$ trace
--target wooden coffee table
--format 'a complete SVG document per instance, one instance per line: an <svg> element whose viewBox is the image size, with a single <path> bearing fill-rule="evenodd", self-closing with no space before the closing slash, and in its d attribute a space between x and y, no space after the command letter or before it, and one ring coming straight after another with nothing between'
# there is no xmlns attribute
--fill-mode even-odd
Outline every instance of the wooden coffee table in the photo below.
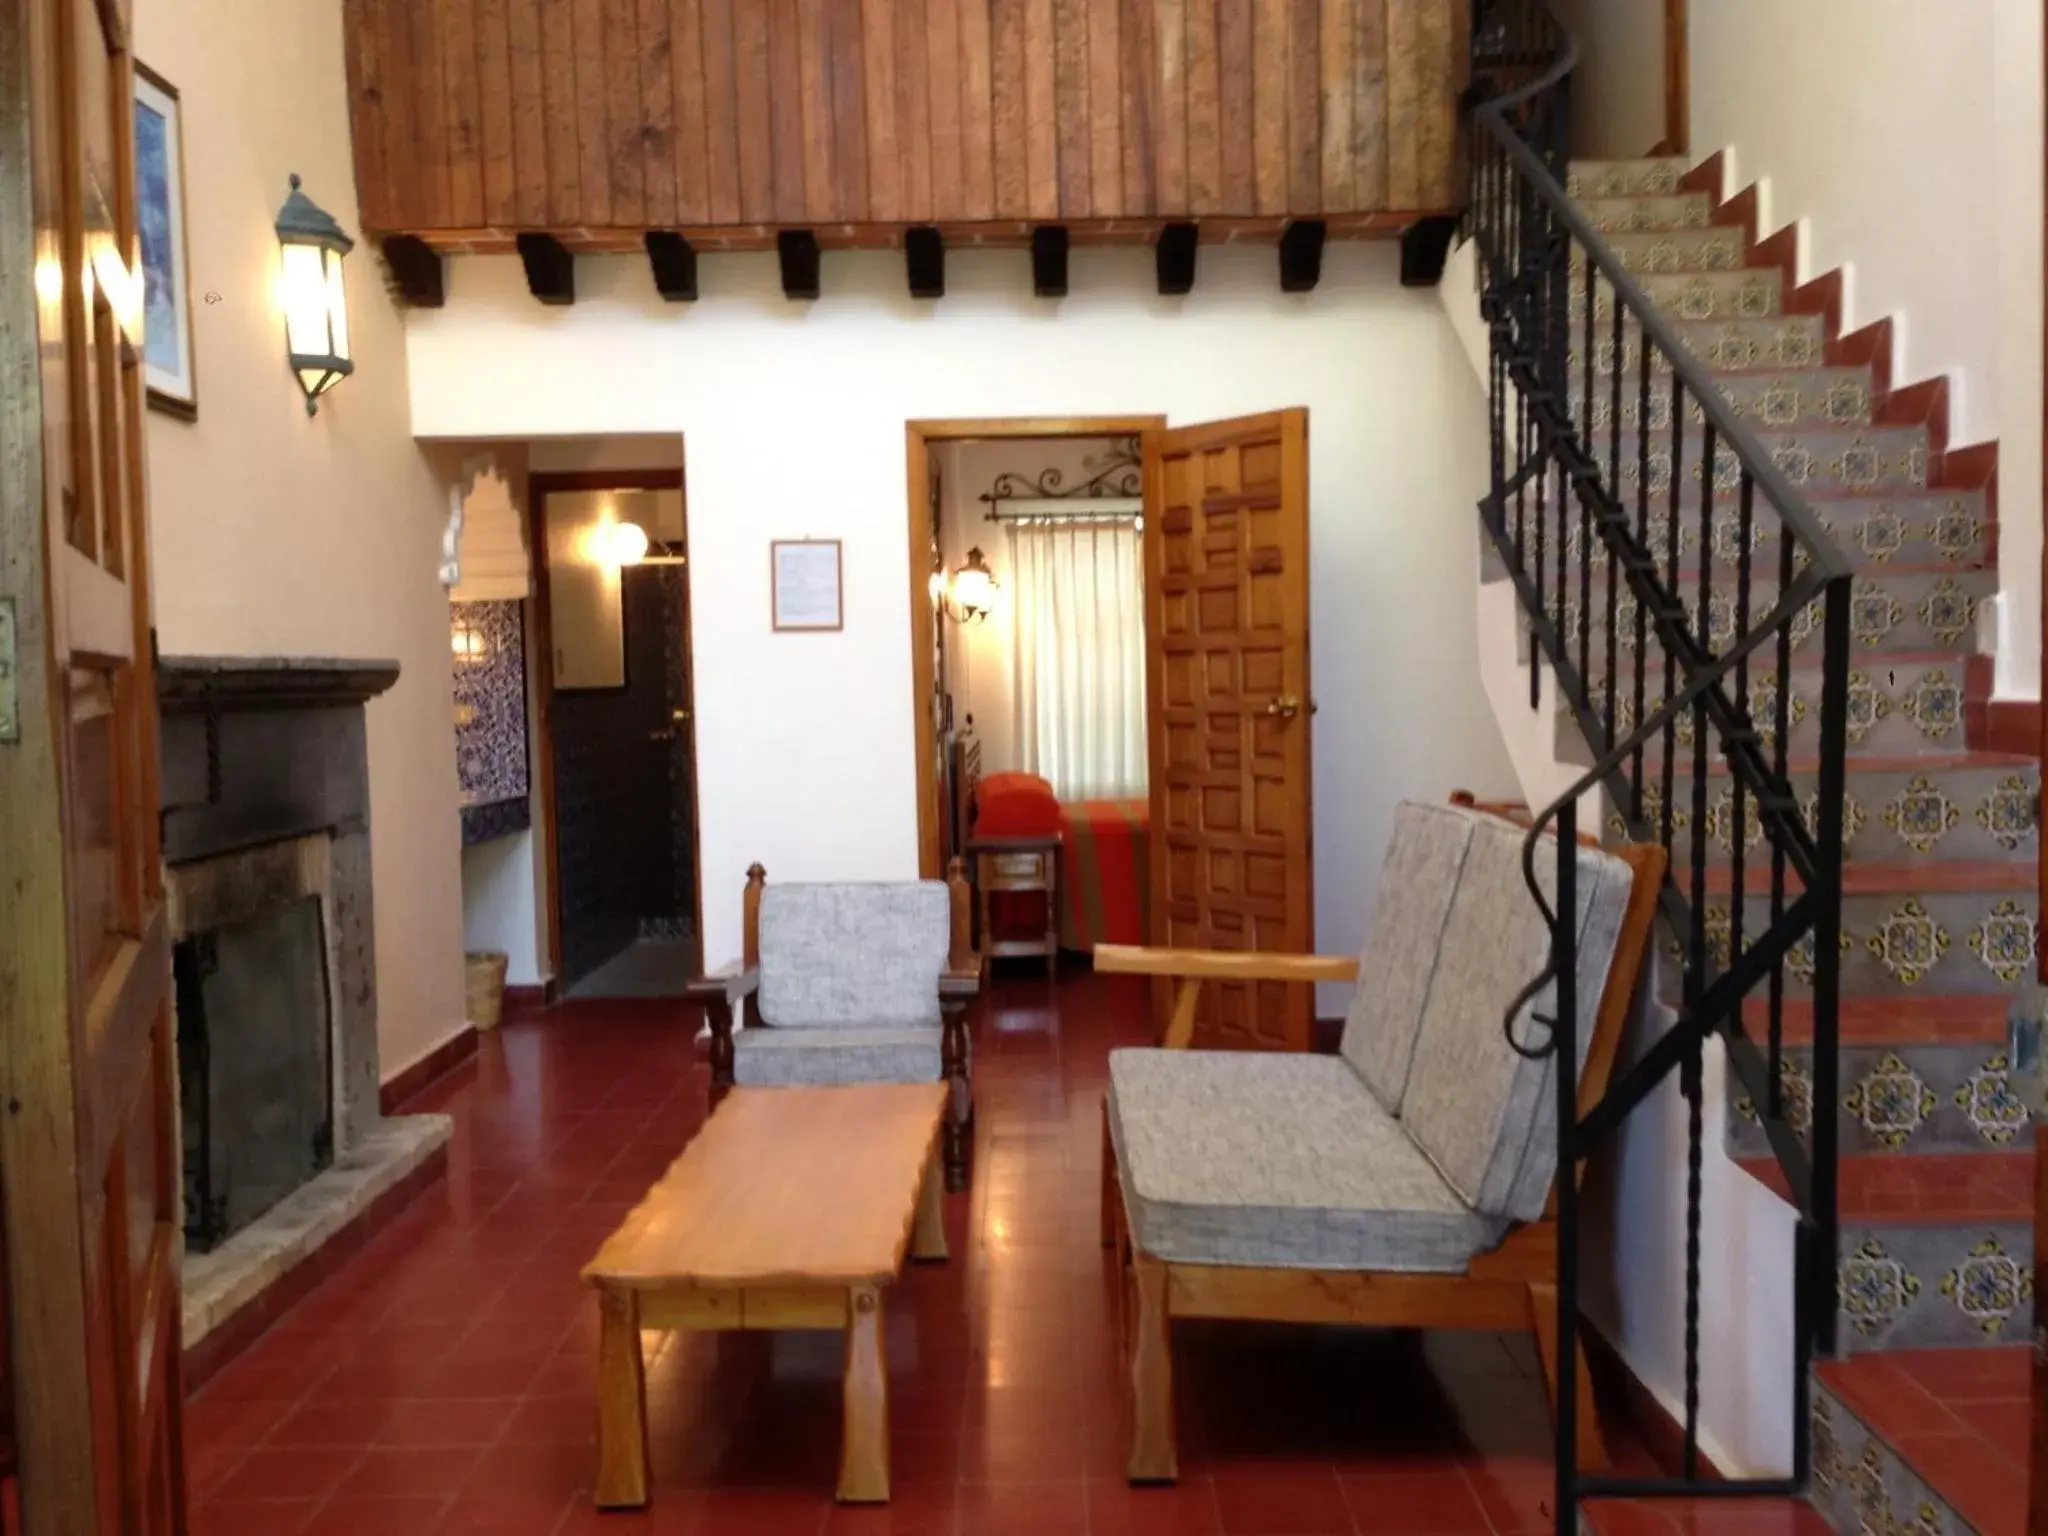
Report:
<svg viewBox="0 0 2048 1536"><path fill-rule="evenodd" d="M890 1497L882 1288L898 1275L907 1249L917 1258L945 1258L939 1141L947 1088L934 1084L736 1090L727 1095L695 1138L582 1272L600 1294L599 1461L595 1498L599 1507L638 1507L649 1499L642 1329L733 1330L842 1329L846 1331L840 1500L877 1503Z"/></svg>

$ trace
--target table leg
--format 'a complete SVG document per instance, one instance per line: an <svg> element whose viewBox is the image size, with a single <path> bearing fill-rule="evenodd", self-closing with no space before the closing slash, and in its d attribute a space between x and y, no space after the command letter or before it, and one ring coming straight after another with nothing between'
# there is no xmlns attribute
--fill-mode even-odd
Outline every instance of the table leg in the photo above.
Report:
<svg viewBox="0 0 2048 1536"><path fill-rule="evenodd" d="M598 1373L599 1443L595 1501L600 1508L639 1507L648 1503L644 1367L640 1343L638 1298L635 1292L600 1290L601 1328Z"/></svg>
<svg viewBox="0 0 2048 1536"><path fill-rule="evenodd" d="M946 1260L948 1254L943 1215L944 1173L938 1144L935 1140L922 1181L911 1247L911 1256L918 1260Z"/></svg>
<svg viewBox="0 0 2048 1536"><path fill-rule="evenodd" d="M886 1502L889 1497L889 1456L886 1365L882 1301L878 1287L865 1285L850 1287L843 1399L842 1461L837 1497L844 1502Z"/></svg>

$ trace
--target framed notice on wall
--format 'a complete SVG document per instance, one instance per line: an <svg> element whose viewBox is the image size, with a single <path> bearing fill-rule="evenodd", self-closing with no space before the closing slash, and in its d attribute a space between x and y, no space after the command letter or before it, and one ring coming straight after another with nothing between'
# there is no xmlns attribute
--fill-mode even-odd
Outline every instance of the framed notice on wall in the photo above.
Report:
<svg viewBox="0 0 2048 1536"><path fill-rule="evenodd" d="M843 630L841 559L840 540L805 540L771 541L772 627L777 632L822 632Z"/></svg>

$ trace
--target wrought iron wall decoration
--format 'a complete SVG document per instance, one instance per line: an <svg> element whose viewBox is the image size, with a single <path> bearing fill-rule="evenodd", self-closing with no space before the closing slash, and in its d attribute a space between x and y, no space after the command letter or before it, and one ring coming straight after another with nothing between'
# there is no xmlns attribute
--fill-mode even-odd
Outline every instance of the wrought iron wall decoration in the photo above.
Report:
<svg viewBox="0 0 2048 1536"><path fill-rule="evenodd" d="M1033 476L1015 472L999 473L990 489L978 498L992 507L1004 501L1109 498L1135 498L1142 495L1142 455L1139 437L1118 438L1102 453L1083 457L1082 470L1087 477L1067 486L1066 471L1055 466Z"/></svg>

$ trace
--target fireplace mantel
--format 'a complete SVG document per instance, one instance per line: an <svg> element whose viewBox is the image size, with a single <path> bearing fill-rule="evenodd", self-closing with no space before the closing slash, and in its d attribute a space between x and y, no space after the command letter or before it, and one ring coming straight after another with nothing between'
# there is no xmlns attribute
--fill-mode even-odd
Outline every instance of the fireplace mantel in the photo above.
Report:
<svg viewBox="0 0 2048 1536"><path fill-rule="evenodd" d="M399 662L383 659L164 656L158 661L158 697L164 714L199 711L266 710L359 705L391 688L399 676Z"/></svg>

